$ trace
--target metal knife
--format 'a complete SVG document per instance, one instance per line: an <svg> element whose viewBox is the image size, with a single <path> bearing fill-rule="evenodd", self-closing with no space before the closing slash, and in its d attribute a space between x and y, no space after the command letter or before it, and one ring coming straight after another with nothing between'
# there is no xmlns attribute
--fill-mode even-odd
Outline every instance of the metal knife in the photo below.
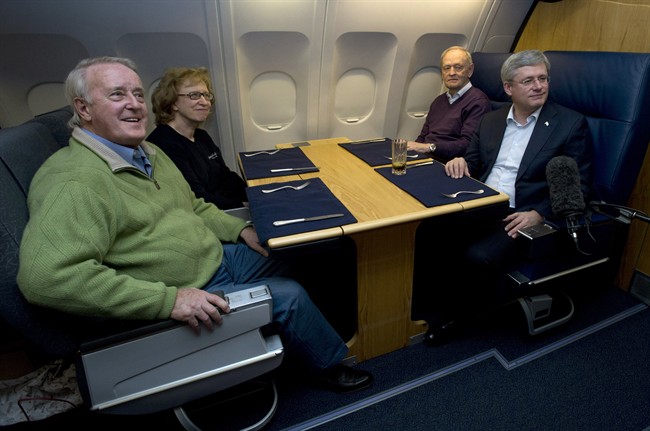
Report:
<svg viewBox="0 0 650 431"><path fill-rule="evenodd" d="M321 220L340 217L345 215L341 213L337 213L335 214L330 214L318 216L302 218L286 220L273 221L273 226L281 226L289 224L304 222Z"/></svg>
<svg viewBox="0 0 650 431"><path fill-rule="evenodd" d="M434 163L433 161L429 161L429 162L416 163L412 164L407 164L406 166L407 170L409 168L419 167L418 166L430 165Z"/></svg>
<svg viewBox="0 0 650 431"><path fill-rule="evenodd" d="M308 167L290 168L270 169L270 172L275 173L275 172L279 172L294 171L301 170L318 169L318 167L312 166L313 167Z"/></svg>
<svg viewBox="0 0 650 431"><path fill-rule="evenodd" d="M347 142L341 143L344 144L362 144L369 143L382 142L386 140L386 138L376 138L372 139L364 140Z"/></svg>

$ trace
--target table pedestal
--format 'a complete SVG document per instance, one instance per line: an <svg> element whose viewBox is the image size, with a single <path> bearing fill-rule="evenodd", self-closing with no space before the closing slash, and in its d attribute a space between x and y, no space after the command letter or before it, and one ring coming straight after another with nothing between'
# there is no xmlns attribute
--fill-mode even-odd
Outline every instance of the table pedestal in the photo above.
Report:
<svg viewBox="0 0 650 431"><path fill-rule="evenodd" d="M351 236L357 246L358 308L357 334L349 343L351 356L360 362L408 346L411 337L425 331L426 327L424 322L412 322L411 317L412 282L414 261L415 234L419 221L385 227L374 231L357 232Z"/></svg>

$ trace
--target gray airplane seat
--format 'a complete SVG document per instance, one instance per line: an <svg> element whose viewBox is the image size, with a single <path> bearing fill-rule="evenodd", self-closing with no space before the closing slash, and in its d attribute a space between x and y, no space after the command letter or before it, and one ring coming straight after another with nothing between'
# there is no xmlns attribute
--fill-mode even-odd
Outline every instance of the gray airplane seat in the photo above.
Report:
<svg viewBox="0 0 650 431"><path fill-rule="evenodd" d="M6 337L18 339L35 367L54 359L64 359L76 365L79 388L87 408L98 414L137 415L173 410L182 426L191 430L212 429L218 424L221 429L258 429L269 421L275 411L277 396L270 372L281 364L284 348L277 335L264 333L262 328L272 321L272 298L268 287L263 285L225 295L233 311L224 316L223 323L212 330L203 327L197 332L184 324L170 320L157 322L131 322L83 318L31 305L25 300L17 286L18 252L22 234L29 216L26 199L31 179L42 163L65 143L65 130L61 128L70 116L70 111L58 110L50 117L46 115L14 127L0 129L0 234L0 296L0 325ZM224 420L215 421L215 411L233 421L233 427L225 427Z"/></svg>

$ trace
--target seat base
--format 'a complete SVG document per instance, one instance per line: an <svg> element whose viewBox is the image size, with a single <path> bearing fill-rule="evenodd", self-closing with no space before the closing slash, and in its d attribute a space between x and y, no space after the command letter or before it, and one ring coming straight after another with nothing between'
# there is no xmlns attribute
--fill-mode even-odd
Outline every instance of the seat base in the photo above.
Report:
<svg viewBox="0 0 650 431"><path fill-rule="evenodd" d="M174 409L176 417L183 428L189 431L232 430L258 430L265 426L271 420L277 409L278 397L275 383L271 376L265 375L256 379L246 382L213 395L205 397Z"/></svg>
<svg viewBox="0 0 650 431"><path fill-rule="evenodd" d="M571 318L574 312L574 307L573 302L570 297L563 292L556 292L553 297L549 294L522 297L517 299L523 310L527 321L528 331L530 335L536 335L563 324Z"/></svg>

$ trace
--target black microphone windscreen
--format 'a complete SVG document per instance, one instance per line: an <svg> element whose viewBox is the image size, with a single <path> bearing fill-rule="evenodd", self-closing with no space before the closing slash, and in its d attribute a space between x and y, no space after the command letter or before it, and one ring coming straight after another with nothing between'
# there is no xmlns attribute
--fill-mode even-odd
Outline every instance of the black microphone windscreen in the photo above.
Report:
<svg viewBox="0 0 650 431"><path fill-rule="evenodd" d="M576 162L573 158L566 156L558 156L551 159L546 166L546 176L549 189L552 210L555 216L560 217L565 217L569 215L583 212L585 208L585 203L581 188L580 173Z"/></svg>

